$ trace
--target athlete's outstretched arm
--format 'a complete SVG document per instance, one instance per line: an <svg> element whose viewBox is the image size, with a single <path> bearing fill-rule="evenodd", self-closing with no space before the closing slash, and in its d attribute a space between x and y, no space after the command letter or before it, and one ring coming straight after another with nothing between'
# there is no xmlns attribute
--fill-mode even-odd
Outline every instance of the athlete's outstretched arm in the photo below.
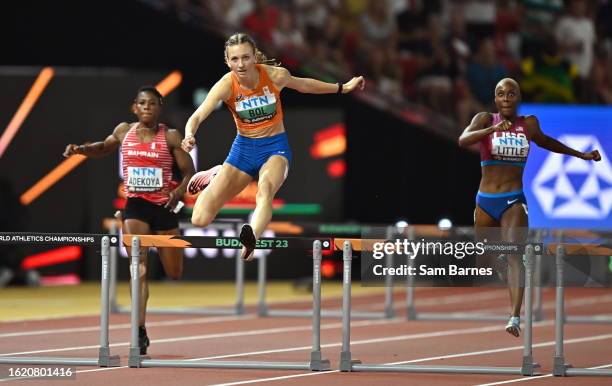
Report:
<svg viewBox="0 0 612 386"><path fill-rule="evenodd" d="M287 87L303 93L320 94L330 94L337 93L339 89L338 83L329 83L310 78L301 78L293 76L290 73L286 68L278 67L274 69L277 80L274 82L281 87L279 88ZM365 81L362 75L358 77L354 77L348 82L341 84L341 93L345 94L353 91L354 90L363 90L365 86Z"/></svg>
<svg viewBox="0 0 612 386"><path fill-rule="evenodd" d="M459 146L466 147L479 142L488 135L496 131L505 131L511 128L511 124L508 120L503 120L496 125L490 126L492 122L490 113L484 112L480 112L474 116L471 122L464 130L458 140Z"/></svg>
<svg viewBox="0 0 612 386"><path fill-rule="evenodd" d="M169 199L165 206L173 210L178 201L182 199L186 191L188 183L195 172L194 164L190 155L181 148L182 136L177 130L171 129L166 131L166 141L182 175L182 179L180 185L169 194Z"/></svg>
<svg viewBox="0 0 612 386"><path fill-rule="evenodd" d="M210 115L220 101L221 102L227 100L231 94L231 78L229 72L219 80L212 88L202 103L191 116L188 120L185 127L185 138L182 142L182 148L187 152L191 151L195 145L195 139L194 137L201 123Z"/></svg>
<svg viewBox="0 0 612 386"><path fill-rule="evenodd" d="M594 150L584 153L571 148L567 146L555 139L543 133L540 127L538 119L532 115L525 118L526 120L527 127L530 132L532 141L541 147L550 151L557 153L565 154L586 160L600 161L601 157L598 150Z"/></svg>
<svg viewBox="0 0 612 386"><path fill-rule="evenodd" d="M121 122L114 130L112 134L107 137L104 141L83 144L81 145L71 144L67 145L63 155L65 157L69 157L75 154L80 154L93 158L106 156L116 150L121 144L121 142L129 129L129 124L125 122Z"/></svg>

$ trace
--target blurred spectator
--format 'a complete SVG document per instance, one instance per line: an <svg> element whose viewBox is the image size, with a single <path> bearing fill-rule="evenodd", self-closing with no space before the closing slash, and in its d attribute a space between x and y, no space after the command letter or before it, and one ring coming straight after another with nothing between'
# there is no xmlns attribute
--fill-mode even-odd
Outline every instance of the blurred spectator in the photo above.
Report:
<svg viewBox="0 0 612 386"><path fill-rule="evenodd" d="M295 0L294 5L296 10L295 15L298 26L305 31L307 37L310 39L311 36L324 28L329 14L331 5L328 5L329 1L315 0Z"/></svg>
<svg viewBox="0 0 612 386"><path fill-rule="evenodd" d="M417 77L418 91L421 100L426 105L436 111L448 115L452 114L452 106L450 98L451 94L453 81L452 82L453 71L450 57L445 47L438 41L433 47L432 57L419 73Z"/></svg>
<svg viewBox="0 0 612 386"><path fill-rule="evenodd" d="M545 46L540 54L534 57L527 57L522 61L521 66L523 73L523 77L521 83L521 87L525 98L536 102L551 103L555 102L566 103L570 103L575 101L573 82L578 73L578 68L563 58L554 39L551 39L548 45Z"/></svg>
<svg viewBox="0 0 612 386"><path fill-rule="evenodd" d="M481 41L477 52L473 60L468 64L466 72L466 78L471 92L477 101L483 105L485 109L490 108L493 102L493 96L492 91L500 80L508 75L507 68L496 59L495 48L492 38L486 38Z"/></svg>
<svg viewBox="0 0 612 386"><path fill-rule="evenodd" d="M568 13L559 19L555 29L555 36L560 49L563 56L573 64L577 66L579 78L577 83L579 98L582 102L585 98L588 78L590 77L593 63L594 53L594 45L596 41L595 30L593 20L586 16L587 8L587 4L586 0L570 0L569 4Z"/></svg>
<svg viewBox="0 0 612 386"><path fill-rule="evenodd" d="M469 0L463 2L463 11L468 31L477 36L493 36L495 28L496 14L496 2L488 0Z"/></svg>
<svg viewBox="0 0 612 386"><path fill-rule="evenodd" d="M278 26L279 10L276 6L269 4L267 0L255 0L255 6L253 12L252 12L246 16L243 22L243 26L252 34L254 39L262 44L268 44L272 43L272 31Z"/></svg>
<svg viewBox="0 0 612 386"><path fill-rule="evenodd" d="M299 65L299 60L305 53L306 49L304 36L302 32L297 26L292 12L286 9L280 9L278 27L272 31L272 42L276 51L278 51L282 63L291 70L295 70Z"/></svg>
<svg viewBox="0 0 612 386"><path fill-rule="evenodd" d="M369 2L368 0L338 0L340 1L338 10L338 14L342 28L347 34L352 34L359 29L360 17L365 11Z"/></svg>
<svg viewBox="0 0 612 386"><path fill-rule="evenodd" d="M609 51L608 52L602 44L598 48L593 69L593 82L595 86L595 102L612 105L612 56Z"/></svg>
<svg viewBox="0 0 612 386"><path fill-rule="evenodd" d="M612 52L612 0L598 0L598 7L596 13L596 26L597 34L601 40L606 41L606 49L610 52Z"/></svg>
<svg viewBox="0 0 612 386"><path fill-rule="evenodd" d="M370 1L365 13L362 15L360 27L361 28L362 36L369 45L386 45L393 44L395 41L397 33L395 22L387 0L378 0L376 1Z"/></svg>
<svg viewBox="0 0 612 386"><path fill-rule="evenodd" d="M554 24L556 18L563 8L563 0L520 0L520 4L522 9L521 40L521 55L524 57L531 57L536 56L543 46L545 46L550 33L550 29Z"/></svg>
<svg viewBox="0 0 612 386"><path fill-rule="evenodd" d="M409 6L403 11L397 15L396 20L398 31L398 47L400 51L419 52L424 52L427 48L427 37L428 13L422 2L418 0L408 0Z"/></svg>
<svg viewBox="0 0 612 386"><path fill-rule="evenodd" d="M240 27L244 18L254 10L254 4L252 0L205 0L214 18L223 22L225 26L234 29Z"/></svg>
<svg viewBox="0 0 612 386"><path fill-rule="evenodd" d="M331 74L337 74L338 78L348 77L351 72L351 66L356 65L353 61L346 58L344 54L345 37L340 25L340 20L335 13L330 13L327 17L325 24L322 30L313 30L309 36L309 44L311 47L311 62L320 67L325 66ZM331 81L335 80L330 78Z"/></svg>

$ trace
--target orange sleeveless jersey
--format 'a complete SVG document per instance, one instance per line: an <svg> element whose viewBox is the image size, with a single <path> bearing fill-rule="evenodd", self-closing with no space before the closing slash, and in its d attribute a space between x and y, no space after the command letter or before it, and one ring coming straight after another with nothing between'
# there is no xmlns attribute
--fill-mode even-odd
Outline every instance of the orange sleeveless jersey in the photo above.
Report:
<svg viewBox="0 0 612 386"><path fill-rule="evenodd" d="M232 113L238 129L246 131L268 127L282 121L283 117L282 107L280 97L280 92L273 83L264 67L256 63L256 67L259 72L259 82L256 88L252 90L243 89L240 85L236 75L232 72L231 76L232 82L232 91L230 97L224 101Z"/></svg>

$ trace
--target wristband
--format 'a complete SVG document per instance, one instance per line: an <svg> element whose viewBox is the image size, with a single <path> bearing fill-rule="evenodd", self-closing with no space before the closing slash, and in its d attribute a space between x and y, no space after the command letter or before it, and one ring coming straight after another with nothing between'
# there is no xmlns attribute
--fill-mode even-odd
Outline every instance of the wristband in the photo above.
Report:
<svg viewBox="0 0 612 386"><path fill-rule="evenodd" d="M338 84L338 87L337 94L341 94L343 89L343 84L340 82L336 83Z"/></svg>
<svg viewBox="0 0 612 386"><path fill-rule="evenodd" d="M78 154L84 154L85 149L85 145L79 145L77 148Z"/></svg>

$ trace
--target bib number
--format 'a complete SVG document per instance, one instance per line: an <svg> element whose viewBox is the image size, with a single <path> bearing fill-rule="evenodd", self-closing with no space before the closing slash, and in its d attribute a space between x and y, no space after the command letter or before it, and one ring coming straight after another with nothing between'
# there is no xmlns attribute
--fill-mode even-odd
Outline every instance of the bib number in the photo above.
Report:
<svg viewBox="0 0 612 386"><path fill-rule="evenodd" d="M153 167L128 167L128 176L126 185L129 192L152 192L161 190L163 186L162 169Z"/></svg>

